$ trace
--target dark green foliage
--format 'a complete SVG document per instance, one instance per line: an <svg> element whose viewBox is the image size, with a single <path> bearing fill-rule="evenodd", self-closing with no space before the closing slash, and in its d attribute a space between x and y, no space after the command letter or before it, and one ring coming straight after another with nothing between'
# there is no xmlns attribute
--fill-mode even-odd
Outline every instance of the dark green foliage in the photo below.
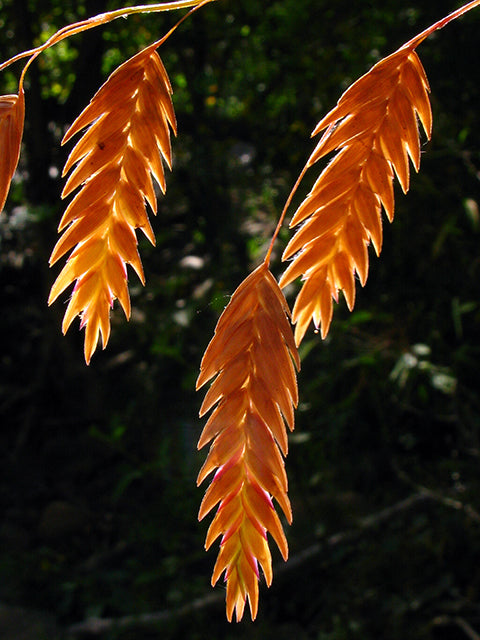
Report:
<svg viewBox="0 0 480 640"><path fill-rule="evenodd" d="M0 379L0 602L51 613L63 631L89 616L114 617L175 609L208 594L213 555L203 553L204 526L195 520L202 493L194 487L202 456L196 452L199 399L193 391L201 355L229 295L262 253L287 195L312 148L309 132L351 82L376 61L455 7L447 1L336 2L289 0L261 3L249 1L209 5L184 24L160 53L172 80L179 127L173 171L154 226L157 248L141 242L147 287L132 290L133 315L129 325L115 309L111 344L84 367L80 334L60 335L62 305L48 309L45 302L55 274L45 266L56 236L60 180L49 167L61 168L65 152L57 145L66 125L81 111L109 71L143 45L161 36L177 16L135 17L71 40L66 48L44 58L29 75L26 141L19 177L0 221L1 360ZM480 354L480 217L479 61L477 51L480 10L476 10L423 44L418 51L431 82L434 116L433 141L425 146L421 169L406 197L396 190L396 220L386 228L381 260L372 256L368 285L359 291L353 315L340 302L327 341L312 333L302 344L303 365L299 380L301 403L287 461L294 522L288 533L292 566L277 563L273 587L264 591L257 623L226 624L222 603L145 628L103 635L124 640L229 638L321 640L357 639L459 640L466 637L458 618L480 633L478 561L480 550L480 406L478 381ZM0 1L0 48L2 60L31 44L46 24L52 31L69 21L122 5L115 2ZM435 495L373 527L361 520L419 491L424 486ZM296 556L317 543L325 546L307 562L296 564ZM15 91L11 74L3 74L2 92ZM332 546L330 535L349 531L357 532ZM297 197L305 196L310 177Z"/></svg>

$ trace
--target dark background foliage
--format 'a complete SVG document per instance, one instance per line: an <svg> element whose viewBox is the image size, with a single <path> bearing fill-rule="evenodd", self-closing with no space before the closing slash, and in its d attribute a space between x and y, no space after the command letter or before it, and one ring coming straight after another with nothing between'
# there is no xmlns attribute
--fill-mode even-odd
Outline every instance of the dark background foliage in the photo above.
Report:
<svg viewBox="0 0 480 640"><path fill-rule="evenodd" d="M130 273L133 311L130 323L114 308L111 343L85 367L78 324L61 337L62 301L47 309L46 300L57 270L47 266L62 211L60 172L68 152L58 141L112 69L144 45L160 37L179 16L170 14L129 18L71 39L42 56L28 74L26 132L19 170L0 222L0 416L0 636L8 638L68 638L73 626L90 617L113 618L167 611L155 624L134 624L123 631L109 625L101 637L113 639L245 638L453 640L480 635L480 504L479 295L480 263L479 8L431 38L418 49L432 87L434 132L408 196L396 189L396 222L385 226L384 250L379 261L371 251L370 277L350 315L341 300L328 338L324 342L311 331L302 345L303 366L299 379L301 402L287 463L295 522L287 530L292 560L284 566L276 551L274 586L261 589L259 619L229 626L224 619L221 584L218 602L188 612L181 607L210 594L209 579L216 551L202 551L207 523L198 524L196 515L203 491L194 485L204 454L195 450L202 423L196 415L202 398L193 391L199 363L219 315L236 286L262 258L281 208L312 147L310 132L347 86L374 63L460 4L449 0L278 1L229 3L224 0L204 8L185 23L160 52L172 80L179 128L173 171L155 221L156 249L140 240L148 286L144 289ZM121 6L118 0L0 0L0 56L2 60L40 41L68 22ZM15 92L19 66L0 75L1 93ZM289 235L283 230L272 270L281 274L279 252ZM301 188L297 203L315 178L314 171Z"/></svg>

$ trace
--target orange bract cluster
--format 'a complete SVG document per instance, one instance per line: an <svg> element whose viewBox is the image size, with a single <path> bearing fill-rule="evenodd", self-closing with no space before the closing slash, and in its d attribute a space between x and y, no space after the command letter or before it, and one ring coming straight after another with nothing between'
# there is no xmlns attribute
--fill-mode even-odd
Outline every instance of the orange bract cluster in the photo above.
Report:
<svg viewBox="0 0 480 640"><path fill-rule="evenodd" d="M74 318L79 315L85 331L85 357L88 364L101 332L103 347L107 343L110 331L109 311L115 299L119 300L127 318L130 314L130 301L127 282L126 264L132 265L143 283L143 270L137 247L136 229L140 228L154 245L155 239L147 216L146 202L156 214L157 206L152 175L164 193L165 179L162 159L171 167L170 127L175 133L176 123L171 97L172 89L165 69L155 49L158 45L154 44L127 61L112 74L70 128L64 138L64 143L85 127L89 127L72 151L64 168L64 175L73 168L62 194L62 198L82 187L67 208L59 225L59 231L66 229L51 255L50 264L54 263L68 251L75 247L53 286L49 298L50 305L72 282L76 281L73 293L65 314L62 328L65 333Z"/></svg>
<svg viewBox="0 0 480 640"><path fill-rule="evenodd" d="M21 87L18 94L0 96L0 213L6 201L11 181L18 163L23 132L25 110L24 91Z"/></svg>
<svg viewBox="0 0 480 640"><path fill-rule="evenodd" d="M298 401L295 369L300 363L288 317L288 306L276 281L264 262L239 286L219 320L214 336L203 357L197 389L215 377L201 407L201 415L215 407L201 435L199 449L214 439L198 478L200 484L211 471L216 472L200 507L199 519L220 503L207 535L206 548L222 535L220 550L213 574L212 584L216 583L224 570L227 584L227 618L231 620L235 609L237 621L241 618L248 597L252 620L257 615L259 564L269 586L272 579L271 556L267 540L267 531L272 535L286 560L288 547L280 521L272 502L272 497L277 500L287 519L291 523L291 509L287 494L287 482L282 455L286 455L288 446L285 422L292 430L294 426L293 408Z"/></svg>
<svg viewBox="0 0 480 640"><path fill-rule="evenodd" d="M395 173L404 192L409 188L409 157L417 171L420 164L420 149L417 116L429 138L432 124L428 82L419 58L412 48L402 48L376 65L345 92L334 109L319 123L312 136L326 129L307 164L308 168L332 151L338 152L332 162L324 169L307 197L293 216L290 227L304 223L287 245L282 259L294 258L279 282L282 288L301 275L303 284L292 311L297 346L301 342L311 320L325 338L329 328L333 311L332 299L338 300L338 291L342 289L349 309L353 309L355 298L355 273L363 286L368 274L368 246L371 241L378 256L382 245L382 205L389 220L393 220L394 210L393 178Z"/></svg>

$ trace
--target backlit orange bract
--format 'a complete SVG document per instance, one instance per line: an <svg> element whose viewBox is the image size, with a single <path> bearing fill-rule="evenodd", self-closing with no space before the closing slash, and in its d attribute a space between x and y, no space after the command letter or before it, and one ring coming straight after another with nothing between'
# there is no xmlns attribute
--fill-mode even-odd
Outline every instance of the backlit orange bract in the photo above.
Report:
<svg viewBox="0 0 480 640"><path fill-rule="evenodd" d="M59 225L59 231L65 230L52 253L50 264L54 263L68 251L74 248L53 286L49 298L49 305L75 280L75 287L64 317L62 329L64 333L78 314L85 329L85 358L88 364L101 334L104 348L110 335L110 308L117 297L128 319L130 312L130 301L127 283L126 263L133 267L144 284L143 270L137 247L136 229L141 229L153 245L155 241L146 210L146 202L156 214L157 204L152 175L164 193L165 179L162 159L171 168L170 127L175 133L176 123L171 97L172 89L165 69L156 51L157 43L134 56L112 73L65 135L63 143L85 127L89 127L72 151L64 167L64 175L73 168L62 193L62 198L82 187L67 208Z"/></svg>
<svg viewBox="0 0 480 640"><path fill-rule="evenodd" d="M12 178L16 169L19 159L24 123L25 109L24 92L22 86L17 94L0 96L0 212L2 211L8 194Z"/></svg>
<svg viewBox="0 0 480 640"><path fill-rule="evenodd" d="M287 303L267 265L263 262L236 290L218 322L215 333L203 357L197 388L214 378L201 407L201 416L214 407L200 438L199 449L214 439L198 478L199 484L214 470L215 474L201 504L199 515L200 520L218 504L218 509L207 533L206 549L221 535L220 550L212 577L213 586L225 570L227 615L230 621L235 610L237 620L241 619L248 597L252 620L257 616L259 565L269 586L272 580L271 556L266 533L272 534L285 560L288 554L288 547L280 520L274 508L272 497L278 502L287 520L291 522L291 509L287 494L287 482L282 455L286 455L288 446L285 422L291 430L294 426L293 410L298 401L295 367L301 366L294 342Z"/></svg>
<svg viewBox="0 0 480 640"><path fill-rule="evenodd" d="M420 164L420 149L417 116L429 138L432 125L428 82L420 61L412 46L406 46L380 62L350 87L343 95L335 108L320 121L312 135L325 131L307 163L307 169L332 151L338 152L318 178L311 191L293 216L290 226L294 227L302 224L285 249L283 260L294 258L279 281L282 288L301 275L303 284L292 311L297 346L301 342L311 320L326 337L331 322L333 310L332 299L338 300L338 290L343 291L349 309L353 309L355 298L355 273L363 286L368 274L368 246L371 241L378 256L382 245L382 205L389 220L393 221L394 211L393 179L395 173L404 192L409 188L409 156L416 171Z"/></svg>

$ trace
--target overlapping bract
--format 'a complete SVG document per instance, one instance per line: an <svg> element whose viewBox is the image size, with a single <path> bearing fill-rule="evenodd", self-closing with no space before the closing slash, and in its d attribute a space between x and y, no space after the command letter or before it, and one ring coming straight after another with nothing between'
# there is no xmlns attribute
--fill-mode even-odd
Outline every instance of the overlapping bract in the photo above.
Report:
<svg viewBox="0 0 480 640"><path fill-rule="evenodd" d="M382 245L382 205L389 220L393 220L394 210L393 180L396 175L404 192L409 188L409 156L417 172L420 164L420 151L418 118L430 138L432 123L428 82L420 61L413 47L404 47L380 62L348 89L331 112L320 121L312 135L325 131L307 163L307 168L334 150L338 153L323 171L307 197L294 214L290 226L302 225L287 245L282 259L294 258L279 281L282 288L301 275L303 284L292 311L296 344L301 342L311 320L325 338L329 328L333 311L333 299L338 300L338 291L342 289L349 309L353 309L355 298L355 274L364 285L368 272L368 244L372 243L378 256Z"/></svg>
<svg viewBox="0 0 480 640"><path fill-rule="evenodd" d="M0 96L0 214L3 209L9 190L12 179L18 163L19 158L24 125L25 107L24 92L21 86L18 94Z"/></svg>
<svg viewBox="0 0 480 640"><path fill-rule="evenodd" d="M119 300L127 318L130 314L130 301L127 282L126 264L131 264L144 284L143 270L137 247L136 229L141 229L153 245L155 241L146 210L147 201L155 214L158 207L151 175L165 192L165 178L162 158L171 169L170 127L176 133L176 121L171 99L172 89L165 69L156 51L155 43L130 59L114 71L70 128L64 138L64 143L85 127L89 127L70 154L64 169L64 175L73 168L63 190L62 198L82 187L67 208L59 225L59 231L65 230L50 258L51 265L75 246L53 286L49 298L49 305L75 280L75 287L64 317L62 329L64 334L77 314L81 316L81 326L85 328L85 358L88 363L101 335L104 348L110 335L110 309L115 299Z"/></svg>
<svg viewBox="0 0 480 640"><path fill-rule="evenodd" d="M212 471L216 472L200 506L199 519L220 503L207 535L206 549L221 535L220 550L212 577L213 586L224 570L227 584L227 616L230 621L235 610L237 621L241 618L248 597L252 620L257 615L259 564L269 586L272 579L271 556L267 540L267 531L272 535L286 560L288 552L287 542L278 516L272 502L272 496L278 502L287 519L291 523L291 509L287 494L287 482L282 455L286 455L288 446L285 422L291 430L294 426L293 409L298 403L295 367L301 367L288 316L288 306L276 281L264 262L239 286L219 320L214 336L203 357L197 388L214 378L201 407L201 416L215 406L199 440L199 449L214 439L198 478L199 485Z"/></svg>

